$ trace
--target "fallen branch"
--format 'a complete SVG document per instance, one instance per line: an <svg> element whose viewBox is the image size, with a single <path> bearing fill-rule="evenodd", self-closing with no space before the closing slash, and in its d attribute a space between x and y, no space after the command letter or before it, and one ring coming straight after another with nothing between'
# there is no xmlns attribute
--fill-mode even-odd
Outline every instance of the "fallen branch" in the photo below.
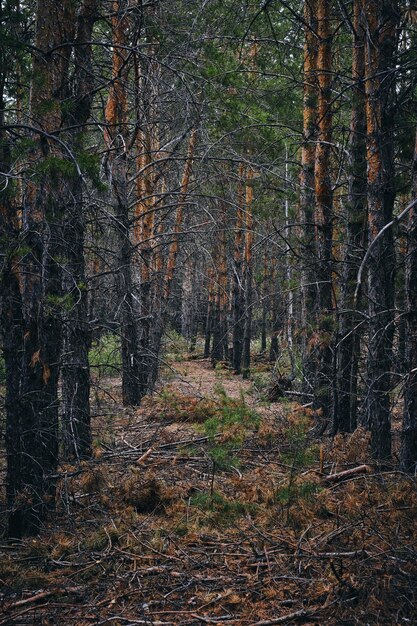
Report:
<svg viewBox="0 0 417 626"><path fill-rule="evenodd" d="M138 459L137 459L135 463L138 465L143 463L147 460L154 450L154 449L155 448L151 447Z"/></svg>
<svg viewBox="0 0 417 626"><path fill-rule="evenodd" d="M325 483L336 483L350 478L358 475L367 473L371 471L371 468L367 465L361 465L356 467L333 474L326 476L321 480Z"/></svg>
<svg viewBox="0 0 417 626"><path fill-rule="evenodd" d="M299 610L299 611L294 612L281 617L269 620L265 620L254 623L249 626L270 626L278 624L283 624L294 619L303 618L315 618L318 614L312 611Z"/></svg>
<svg viewBox="0 0 417 626"><path fill-rule="evenodd" d="M209 618L211 617L206 617L193 613L191 613L191 617L192 617L201 621L208 624L216 624L223 623L226 621L235 621L237 620L233 617L228 615L226 615L215 617Z"/></svg>
<svg viewBox="0 0 417 626"><path fill-rule="evenodd" d="M299 397L303 397L312 398L314 397L314 394L304 392L300 392L289 390L287 390L283 392L285 395L291 395Z"/></svg>
<svg viewBox="0 0 417 626"><path fill-rule="evenodd" d="M42 600L51 596L59 594L60 595L68 595L82 593L83 589L79 587L73 588L63 588L40 592L34 595L24 599L15 602L7 607L7 610L12 610L16 608L24 606L42 599Z"/></svg>

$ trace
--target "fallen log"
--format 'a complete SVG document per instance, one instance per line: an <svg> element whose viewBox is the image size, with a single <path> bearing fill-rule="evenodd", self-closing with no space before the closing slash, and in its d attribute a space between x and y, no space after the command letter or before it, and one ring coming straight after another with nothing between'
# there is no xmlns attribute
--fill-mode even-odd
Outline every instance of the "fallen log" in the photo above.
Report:
<svg viewBox="0 0 417 626"><path fill-rule="evenodd" d="M355 476L363 474L369 473L371 470L370 466L366 465L361 465L356 467L326 476L322 478L322 482L329 484L337 483Z"/></svg>

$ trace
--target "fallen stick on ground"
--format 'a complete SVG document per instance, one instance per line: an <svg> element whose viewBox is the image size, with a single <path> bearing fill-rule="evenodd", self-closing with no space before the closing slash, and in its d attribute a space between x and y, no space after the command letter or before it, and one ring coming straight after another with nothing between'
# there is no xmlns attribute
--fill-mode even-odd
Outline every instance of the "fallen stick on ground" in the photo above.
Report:
<svg viewBox="0 0 417 626"><path fill-rule="evenodd" d="M317 614L311 611L300 610L278 618L273 619L260 621L252 624L249 626L270 626L278 624L284 624L289 621L294 619L303 618L314 618Z"/></svg>
<svg viewBox="0 0 417 626"><path fill-rule="evenodd" d="M323 477L323 483L336 483L357 475L364 474L370 472L371 470L370 466L366 465L361 465L356 467Z"/></svg>
<svg viewBox="0 0 417 626"><path fill-rule="evenodd" d="M7 610L11 610L15 608L20 607L57 594L62 595L62 594L67 595L82 593L83 589L79 587L74 588L60 588L41 592L34 595L30 597L17 601L7 607Z"/></svg>

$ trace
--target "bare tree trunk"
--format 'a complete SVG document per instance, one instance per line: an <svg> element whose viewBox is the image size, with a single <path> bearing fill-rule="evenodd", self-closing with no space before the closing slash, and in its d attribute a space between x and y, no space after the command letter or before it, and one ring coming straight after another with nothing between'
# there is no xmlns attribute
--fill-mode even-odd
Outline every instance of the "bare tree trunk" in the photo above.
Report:
<svg viewBox="0 0 417 626"><path fill-rule="evenodd" d="M165 277L165 290L164 297L166 302L170 296L172 282L175 272L177 259L179 248L179 235L181 232L184 214L184 206L186 201L191 174L196 143L197 135L196 129L193 129L190 136L187 158L186 158L183 175L180 188L173 238L168 252L167 271Z"/></svg>
<svg viewBox="0 0 417 626"><path fill-rule="evenodd" d="M268 270L269 272L268 256L265 252L263 262L262 285L262 307L261 330L261 343L260 352L262 356L266 353L267 345L267 323L269 304L270 306L268 295Z"/></svg>
<svg viewBox="0 0 417 626"><path fill-rule="evenodd" d="M133 249L130 236L130 225L128 195L128 146L129 142L127 122L128 116L127 83L128 73L127 56L128 4L127 0L114 0L113 5L114 14L112 18L113 52L112 80L105 112L106 126L106 139L109 150L109 163L112 187L115 199L115 224L118 250L117 261L117 288L120 306L121 351L122 359L122 396L124 405L137 405L141 397L139 367L139 343L133 290L132 267Z"/></svg>
<svg viewBox="0 0 417 626"><path fill-rule="evenodd" d="M279 358L279 334L282 328L282 312L281 295L276 268L272 266L270 274L270 288L271 310L271 339L269 355L269 361L274 362Z"/></svg>
<svg viewBox="0 0 417 626"><path fill-rule="evenodd" d="M213 327L213 310L215 298L214 287L214 273L211 267L208 271L207 300L207 310L206 314L205 335L204 358L209 358L211 349L211 343Z"/></svg>
<svg viewBox="0 0 417 626"><path fill-rule="evenodd" d="M6 103L5 84L10 67L10 59L7 59L4 48L0 46L0 173L0 185L3 190L0 203L0 257L3 261L0 270L0 325L6 376L6 393L5 397L6 427L5 436L7 463L6 492L7 507L9 511L8 528L8 536L20 537L22 533L22 512L15 509L15 500L24 489L25 481L21 468L22 454L21 405L20 383L21 377L21 356L23 345L23 324L21 294L21 278L18 257L19 234L20 230L19 207L13 204L13 195L16 190L3 175L9 173L11 166L11 149L5 128L5 113ZM2 16L2 9L0 5L0 19Z"/></svg>
<svg viewBox="0 0 417 626"><path fill-rule="evenodd" d="M220 230L216 258L218 268L217 279L217 291L214 309L213 324L213 345L211 358L213 366L219 361L224 359L228 359L228 331L227 327L228 295L227 254L227 207L224 203L221 208L222 214L220 224Z"/></svg>
<svg viewBox="0 0 417 626"><path fill-rule="evenodd" d="M404 405L401 450L401 465L404 471L415 472L417 461L417 209L415 205L411 210L409 217L408 248L406 259L406 307L405 330L406 362L407 374L404 391ZM413 161L413 198L417 201L417 133Z"/></svg>
<svg viewBox="0 0 417 626"><path fill-rule="evenodd" d="M66 262L63 283L64 296L68 302L68 311L64 315L62 368L62 422L64 454L67 459L80 459L89 457L91 452L90 401L90 377L88 357L90 342L90 334L88 326L88 309L84 251L85 223L82 182L81 178L77 177L72 186L69 205L64 227L64 241ZM74 79L73 108L70 113L69 123L78 129L70 133L71 145L76 149L81 150L83 142L82 137L91 112L93 93L92 75L93 76L91 39L94 23L97 18L98 0L85 0L79 9L74 50L75 64Z"/></svg>
<svg viewBox="0 0 417 626"><path fill-rule="evenodd" d="M287 311L286 330L288 351L292 365L292 370L294 370L293 361L294 361L293 352L293 336L294 314L294 294L292 284L292 278L293 274L291 262L291 247L288 239L290 234L289 205L288 193L284 205L285 215L286 237L287 242L285 252L285 268L286 298L286 313ZM288 192L289 184L288 150L287 145L285 154L286 158L285 167L285 188ZM294 376L294 371L291 372Z"/></svg>
<svg viewBox="0 0 417 626"><path fill-rule="evenodd" d="M348 202L346 210L347 230L347 239L340 298L339 332L337 354L337 377L333 411L333 433L354 431L356 425L357 397L357 381L360 340L360 319L355 312L355 296L357 272L363 256L364 242L364 231L367 217L366 194L366 129L364 79L365 61L365 35L363 5L362 0L355 0L353 21L354 37L352 68L353 87L349 150Z"/></svg>
<svg viewBox="0 0 417 626"><path fill-rule="evenodd" d="M195 335L195 323L197 303L196 267L195 260L191 255L187 260L185 264L184 278L182 284L182 300L181 323L181 334L186 339L189 351L192 351L192 346Z"/></svg>
<svg viewBox="0 0 417 626"><path fill-rule="evenodd" d="M236 374L240 374L241 368L243 345L244 323L244 300L243 277L243 244L244 212L245 202L244 187L245 169L242 163L240 164L238 174L237 214L236 219L234 245L234 258L233 295L233 368Z"/></svg>
<svg viewBox="0 0 417 626"><path fill-rule="evenodd" d="M313 319L317 301L317 280L316 276L317 262L317 255L314 224L315 184L314 172L317 135L317 107L318 103L317 62L318 47L317 26L317 0L304 0L304 20L305 24L304 43L304 62L303 71L304 75L303 100L303 139L301 155L300 194L300 210L304 228L301 250L304 258L302 270L302 329L303 373L306 390L310 393L314 385L316 368L310 339L314 329Z"/></svg>
<svg viewBox="0 0 417 626"><path fill-rule="evenodd" d="M246 174L245 199L245 242L244 265L245 297L245 321L243 345L242 366L245 371L245 375L248 375L251 360L250 349L252 331L253 283L252 252L254 235L253 228L252 201L253 203L253 188L251 182L253 176L253 172L250 168Z"/></svg>
<svg viewBox="0 0 417 626"><path fill-rule="evenodd" d="M140 355L140 396L143 397L150 390L150 381L154 358L151 342L151 333L152 325L158 322L158 314L154 307L152 292L154 287L155 275L153 271L153 262L155 239L155 220L157 189L157 176L155 162L160 150L158 119L158 99L157 86L160 67L155 60L155 50L156 46L153 42L149 42L147 59L142 61L143 77L137 71L136 82L136 89L142 91L142 112L138 111L137 116L137 123L140 130L137 137L137 193L135 215L135 243L137 247L140 279L139 337Z"/></svg>
<svg viewBox="0 0 417 626"><path fill-rule="evenodd" d="M394 185L393 144L392 122L393 112L390 106L393 85L392 70L397 42L397 27L399 16L397 4L394 0L369 0L366 4L367 33L365 75L367 134L369 245L373 243L381 229L391 220L395 194ZM371 447L374 458L389 459L391 452L391 436L390 401L393 323L394 287L393 283L395 258L392 230L388 229L373 245L368 266L369 330L369 348L367 368L368 388L367 407L364 425L371 431Z"/></svg>
<svg viewBox="0 0 417 626"><path fill-rule="evenodd" d="M328 417L331 409L332 347L334 327L332 293L332 247L333 225L333 193L330 174L331 170L332 112L331 105L332 63L331 0L319 0L317 16L319 43L317 59L317 67L319 88L318 105L318 139L315 158L315 183L316 205L315 217L318 258L317 274L318 288L318 300L316 304L317 338L315 349L317 361L317 376L314 392L314 405L323 411L324 416Z"/></svg>
<svg viewBox="0 0 417 626"><path fill-rule="evenodd" d="M65 97L68 80L68 65L75 24L73 3L68 0L60 3L44 0L38 3L36 18L35 52L33 58L33 80L31 88L30 107L32 123L40 128L39 134L34 136L34 147L30 157L30 165L35 171L41 162L46 170L39 182L34 176L26 184L24 202L22 243L29 251L22 261L22 292L24 339L20 387L21 393L20 445L20 476L15 477L18 487L14 492L9 530L14 536L30 535L38 531L48 509L55 505L55 473L58 461L58 398L57 391L62 333L62 275L59 260L62 250L62 228L66 180L63 172L54 170L53 165L63 161L62 148L53 140L53 133L60 129L63 119L61 103Z"/></svg>
<svg viewBox="0 0 417 626"><path fill-rule="evenodd" d="M192 171L194 156L197 140L197 129L192 129L190 136L186 158L179 191L173 236L168 252L168 256L166 262L166 269L164 273L161 265L161 288L159 294L158 302L156 302L157 308L155 330L152 335L151 350L152 348L152 366L148 380L148 391L152 390L156 382L158 373L159 358L169 299L171 294L172 285L177 265L177 259L179 251L179 239L182 229L184 217L184 212Z"/></svg>

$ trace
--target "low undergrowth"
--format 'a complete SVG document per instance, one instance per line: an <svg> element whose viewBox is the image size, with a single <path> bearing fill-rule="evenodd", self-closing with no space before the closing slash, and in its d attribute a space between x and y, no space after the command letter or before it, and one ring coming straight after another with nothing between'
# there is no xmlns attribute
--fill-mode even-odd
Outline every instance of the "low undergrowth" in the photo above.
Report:
<svg viewBox="0 0 417 626"><path fill-rule="evenodd" d="M417 624L415 579L417 575L417 495L415 478L396 471L379 472L369 462L369 438L363 430L322 443L314 440L314 413L289 401L256 411L243 393L232 398L214 374L212 393L206 399L187 396L172 385L156 398L149 400L133 414L120 413L116 419L94 422L97 441L103 424L113 445L103 446L99 458L79 466L61 466L55 513L38 538L26 539L19 544L2 543L0 574L2 612L0 624L157 624L198 625L202 623L228 623L246 626L288 616L287 623L297 623L298 618L312 624ZM367 473L342 482L326 483L325 476L366 462L371 466Z"/></svg>

